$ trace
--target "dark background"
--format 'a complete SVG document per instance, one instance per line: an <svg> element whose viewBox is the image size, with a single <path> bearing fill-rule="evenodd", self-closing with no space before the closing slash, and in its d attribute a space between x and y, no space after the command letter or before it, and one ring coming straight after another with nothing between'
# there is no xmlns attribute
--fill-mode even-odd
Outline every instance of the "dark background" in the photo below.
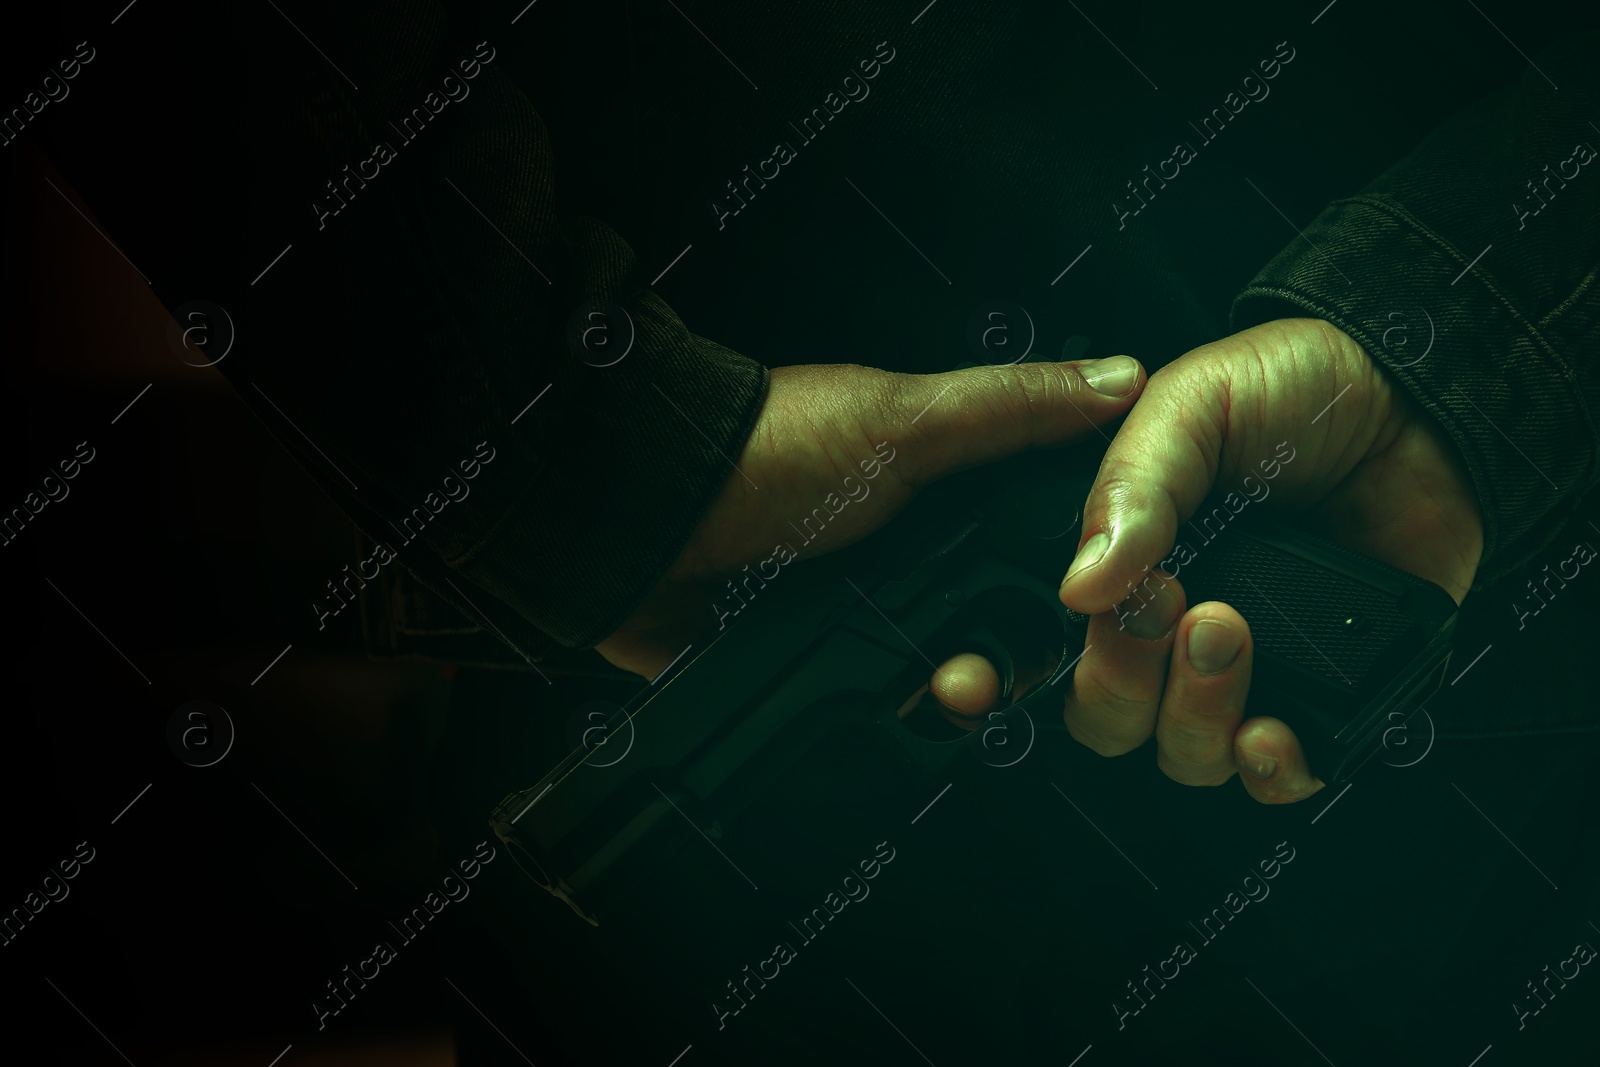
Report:
<svg viewBox="0 0 1600 1067"><path fill-rule="evenodd" d="M3 805L10 817L0 905L9 910L82 840L96 857L0 954L11 1043L34 1063L242 1063L330 1063L578 1063L628 1030L664 1064L779 1057L774 1036L792 1027L837 1034L842 1062L920 1063L912 1049L836 975L848 975L933 1063L971 1062L995 1030L1029 1034L1038 1062L1127 1063L1447 1063L1547 1063L1586 1053L1599 992L1587 970L1521 1032L1508 1004L1582 940L1599 943L1590 730L1490 739L1451 736L1452 712L1536 706L1593 711L1588 662L1596 636L1586 573L1520 632L1512 608L1521 578L1473 594L1461 616L1457 663L1491 647L1466 678L1428 706L1442 736L1416 767L1372 766L1315 826L1334 790L1287 809L1258 809L1238 789L1187 791L1161 778L1147 752L1108 762L1072 748L1039 752L1015 784L948 795L913 827L908 821L937 791L887 776L871 788L875 812L901 811L899 823L851 825L846 799L787 811L793 849L766 861L792 901L818 900L833 880L825 854L865 856L886 837L900 852L866 901L722 1036L707 1016L683 1016L700 989L674 989L675 961L594 949L569 912L499 859L321 1033L308 1003L345 964L353 964L488 834L486 813L506 792L532 784L565 748L572 711L597 694L620 698L638 686L594 658L551 676L367 661L354 611L317 633L304 603L354 552L354 532L215 374L183 366L167 342L167 312L69 200L94 213L29 137L5 147L5 469L0 498L10 508L83 439L97 457L0 555L5 569L13 679ZM1288 235L1277 216L1249 203L1227 179L1281 137L1316 127L1395 155L1463 102L1461 84L1489 87L1520 61L1470 4L1407 13L1345 0L1308 31L1312 7L1263 6L1268 28L1233 48L1243 63L1283 36L1306 41L1299 64L1336 54L1365 75L1346 79L1337 114L1296 111L1293 67L1233 143L1212 148L1163 205L1167 241L1218 257L1205 307L1222 329L1228 298ZM838 254L825 240L775 256L752 216L730 220L731 240L674 279L673 306L701 332L772 363L874 356L884 297L842 290L832 315L808 318L785 306L785 285ZM1251 907L1120 1035L1109 1003L1281 840L1298 850L1265 902ZM750 947L726 956L732 977L794 909L761 901L723 919L666 885L656 906L692 945ZM1165 41L1160 81L1208 107L1233 83L1213 73L1223 63L1125 12L1084 7L1113 40ZM205 133L153 106L131 152L97 173L135 188L200 159ZM1003 258L1006 234L971 253L951 315L908 323L915 362L931 369L962 359L967 311L1003 283L983 280L985 257ZM50 28L8 40L8 101L78 38L73 19L105 23L109 5L68 5ZM168 743L168 718L191 699L225 707L238 736L212 767L184 766ZM1333 149L1318 175L1277 174L1264 189L1297 222L1373 176ZM1134 95L1140 84L1107 48L1103 106L1164 142L1186 105ZM849 229L878 223L832 183L814 197L796 192L786 224L804 228L806 210ZM1132 315L1145 295L1104 293L1090 280L1051 310L1044 342L1059 347L1082 307L1106 301ZM1482 7L1528 51L1561 29L1517 5ZM124 93L141 87L132 33L74 82L74 97L117 63ZM660 219L623 232L664 264L682 243ZM1161 889L1155 892L1078 813L1042 791L1055 780ZM819 148L779 180L802 188L839 163ZM1600 509L1586 503L1556 545L1592 538ZM1049 1013L1023 991L1048 984L1077 991ZM707 878L732 901L741 887L711 854ZM873 773L840 757L817 781ZM550 116L557 143L591 136ZM539 33L549 0L516 24ZM1025 64L1008 93L1047 72Z"/></svg>

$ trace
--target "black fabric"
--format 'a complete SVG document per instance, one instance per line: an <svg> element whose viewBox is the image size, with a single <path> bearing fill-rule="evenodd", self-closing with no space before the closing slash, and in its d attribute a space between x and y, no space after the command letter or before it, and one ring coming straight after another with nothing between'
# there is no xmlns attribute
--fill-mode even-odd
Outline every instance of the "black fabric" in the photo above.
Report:
<svg viewBox="0 0 1600 1067"><path fill-rule="evenodd" d="M1328 319L1356 339L1443 425L1462 452L1483 506L1486 554L1474 588L1481 588L1521 568L1560 531L1559 519L1596 481L1595 405L1600 395L1593 357L1600 345L1600 301L1594 291L1600 259L1600 185L1577 160L1600 161L1600 129L1593 125L1600 78L1593 34L1554 45L1513 85L1465 109L1358 195L1336 201L1304 228L1304 240L1287 247L1244 289L1235 305L1235 326L1240 328L1290 312Z"/></svg>
<svg viewBox="0 0 1600 1067"><path fill-rule="evenodd" d="M1598 178L1581 171L1538 216L1520 220L1506 205L1582 140L1600 145L1593 29L1555 5L1524 10L1517 37L1539 74L1488 24L1440 3L1385 14L1386 34L1341 4L1316 18L1266 2L1200 12L1189 5L911 4L832 2L782 7L633 0L530 6L411 0L310 10L140 5L102 34L74 95L30 130L171 309L201 297L228 307L240 333L219 370L352 519L467 620L532 660L602 640L662 574L723 482L761 407L768 365L839 360L929 372L967 360L967 318L986 300L1005 297L1030 309L1044 354L1083 334L1097 356L1125 350L1153 369L1200 344L1238 327L1288 312L1326 317L1354 336L1450 431L1484 499L1488 542L1481 583L1517 569L1593 481ZM601 367L573 326L593 306L625 309L638 337L622 362ZM425 503L483 444L494 453L459 502ZM795 157L736 200L728 185L760 170L783 140ZM1178 178L1134 188L1173 154L1175 139L1195 146ZM328 184L362 172L378 141L395 154L333 195ZM406 544L397 527L416 508L427 508L423 533ZM1419 309L1431 315L1437 343L1412 366L1423 337ZM1412 347L1395 346L1392 313L1405 315ZM1239 107L1247 75L1270 92ZM440 106L449 74L471 91ZM848 102L847 74L871 93ZM137 72L138 98L115 89Z"/></svg>

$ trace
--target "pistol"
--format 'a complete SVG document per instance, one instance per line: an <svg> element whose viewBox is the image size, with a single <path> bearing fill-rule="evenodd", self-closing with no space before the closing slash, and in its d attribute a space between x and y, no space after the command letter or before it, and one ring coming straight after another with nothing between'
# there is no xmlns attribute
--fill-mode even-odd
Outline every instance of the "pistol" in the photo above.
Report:
<svg viewBox="0 0 1600 1067"><path fill-rule="evenodd" d="M1062 709L1089 620L1061 604L1057 590L1081 538L1082 510L1099 459L1056 448L942 481L870 538L846 550L788 566L757 588L735 621L700 641L608 722L604 744L581 745L532 787L508 795L489 818L494 831L530 878L596 925L595 902L623 892L617 872L669 851L663 839L686 832L681 816L700 828L739 812L802 760L826 760L841 728L888 760L924 772L929 782L949 780L959 760L1003 767L1027 757L1036 731L1065 731ZM1213 498L1196 515L1227 518L1188 528L1192 556L1177 575L1191 604L1220 599L1238 610L1250 625L1256 655L1246 714L1277 715L1298 734L1312 771L1330 784L1348 779L1439 687L1448 668L1458 605L1435 584L1245 508L1235 515ZM936 664L961 651L986 655L1001 677L1001 699L977 728L962 731L936 714L925 691Z"/></svg>

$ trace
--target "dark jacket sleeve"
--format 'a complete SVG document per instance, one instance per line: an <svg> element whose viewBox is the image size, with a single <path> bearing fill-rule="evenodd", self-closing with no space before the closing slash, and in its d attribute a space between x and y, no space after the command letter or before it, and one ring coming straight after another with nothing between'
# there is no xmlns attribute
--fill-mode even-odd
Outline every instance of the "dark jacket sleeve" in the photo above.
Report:
<svg viewBox="0 0 1600 1067"><path fill-rule="evenodd" d="M318 24L350 69L336 70L266 17L275 41L258 46L263 71L283 76L280 89L256 109L263 132L253 186L259 196L300 214L293 248L262 281L274 331L272 347L223 368L281 438L300 445L291 418L316 451L300 449L307 466L362 528L443 597L533 658L541 645L589 646L609 634L666 569L727 477L765 397L766 370L753 361L692 333L649 285L666 260L646 268L625 241L603 223L566 211L561 169L538 113L495 62L496 42L451 24L434 4L343 5Z"/></svg>
<svg viewBox="0 0 1600 1067"><path fill-rule="evenodd" d="M95 29L76 97L44 133L47 150L175 312L198 298L223 309L237 330L234 346L216 365L251 409L367 536L366 556L305 602L305 622L315 631L356 588L382 584L403 566L473 623L535 660L558 646L587 647L609 634L667 569L731 471L766 396L764 366L693 333L650 287L681 249L652 249L647 263L607 223L578 214L541 118L497 60L541 31L532 17L514 29L503 11L475 26L476 5L359 0L297 19L269 4L132 9L120 25ZM463 627L434 615L441 630Z"/></svg>
<svg viewBox="0 0 1600 1067"><path fill-rule="evenodd" d="M1600 37L1593 33L1569 39L1536 55L1521 82L1478 102L1452 118L1358 195L1333 202L1236 297L1233 312L1236 329L1292 313L1327 319L1355 338L1440 423L1457 444L1479 494L1485 521L1485 550L1478 588L1517 570L1554 537L1572 506L1597 480L1595 407L1600 400L1600 295L1596 291L1600 246L1600 68L1594 61Z"/></svg>

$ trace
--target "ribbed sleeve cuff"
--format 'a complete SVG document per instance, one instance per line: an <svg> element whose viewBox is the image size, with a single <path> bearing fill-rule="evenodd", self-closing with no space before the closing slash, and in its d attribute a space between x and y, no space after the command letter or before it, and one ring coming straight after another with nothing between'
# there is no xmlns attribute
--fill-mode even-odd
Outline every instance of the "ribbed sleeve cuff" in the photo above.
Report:
<svg viewBox="0 0 1600 1067"><path fill-rule="evenodd" d="M582 465L547 464L540 473L538 491L524 494L464 557L447 563L564 646L587 648L613 632L668 569L729 476L766 398L767 368L713 342L687 333L660 301L648 296L638 321L638 342L650 363L630 373L612 367L614 387L604 395L604 419L594 421L579 444L590 451L594 462Z"/></svg>

